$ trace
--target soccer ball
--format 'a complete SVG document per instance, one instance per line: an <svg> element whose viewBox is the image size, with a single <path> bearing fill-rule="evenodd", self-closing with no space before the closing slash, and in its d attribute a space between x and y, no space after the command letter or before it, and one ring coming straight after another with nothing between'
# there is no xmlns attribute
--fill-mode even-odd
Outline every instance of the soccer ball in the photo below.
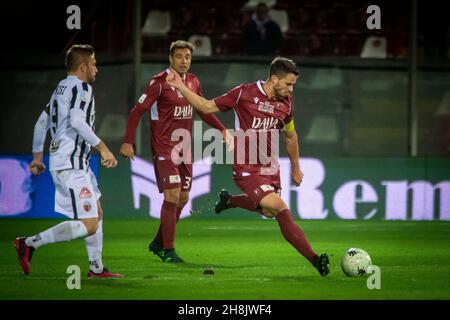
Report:
<svg viewBox="0 0 450 320"><path fill-rule="evenodd" d="M367 252L359 248L350 248L344 255L341 262L341 267L344 273L348 276L364 276L369 272L369 268L372 264L371 258Z"/></svg>

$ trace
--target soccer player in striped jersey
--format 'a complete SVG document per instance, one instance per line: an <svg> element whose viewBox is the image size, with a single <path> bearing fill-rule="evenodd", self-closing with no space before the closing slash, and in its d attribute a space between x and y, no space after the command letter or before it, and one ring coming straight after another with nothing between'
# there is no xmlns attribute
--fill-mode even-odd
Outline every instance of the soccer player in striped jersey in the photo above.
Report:
<svg viewBox="0 0 450 320"><path fill-rule="evenodd" d="M96 179L89 165L89 161L92 148L97 149L101 157L101 164L107 168L114 168L117 164L117 160L104 143L94 134L95 110L95 100L91 84L94 82L97 72L94 48L89 45L74 45L67 51L66 60L67 77L58 84L51 97L49 102L39 118L34 128L33 143L33 159L29 167L32 175L39 175L45 171L45 166L43 162L43 149L48 129L51 135L49 168L55 187L55 211L60 212L73 220L61 223L49 229L30 237L19 237L14 242L17 252L20 265L25 274L30 274L30 263L34 251L47 244L73 240L84 237L89 260L89 268L88 277L95 278L122 277L122 275L111 272L103 266L102 259L103 238L102 221L103 213L99 198L101 194L98 188Z"/></svg>
<svg viewBox="0 0 450 320"><path fill-rule="evenodd" d="M316 254L310 245L302 229L296 225L288 206L279 195L281 188L279 167L277 159L277 146L273 143L272 135L278 136L278 132L283 131L285 136L285 144L291 163L293 181L298 187L304 177L299 165L299 152L298 139L293 120L293 111L291 93L300 73L292 60L279 57L272 61L268 79L238 86L221 96L208 100L196 94L185 85L174 71L166 76L167 84L177 89L188 101L195 108L204 113L233 110L236 116L236 133L253 133L262 139L254 140L240 146L237 138L234 149L235 155L235 161L233 167L233 178L238 187L243 190L245 194L232 196L225 191L220 194L220 199L215 208L217 213L231 207L238 207L257 212L267 217L275 217L279 225L281 232L287 241L315 267L322 276L326 276L329 272L329 258L326 253ZM252 163L252 155L271 154L275 150L274 162L266 163L260 159L256 163ZM267 143L262 143L263 139L267 139ZM238 160L242 155L243 161Z"/></svg>

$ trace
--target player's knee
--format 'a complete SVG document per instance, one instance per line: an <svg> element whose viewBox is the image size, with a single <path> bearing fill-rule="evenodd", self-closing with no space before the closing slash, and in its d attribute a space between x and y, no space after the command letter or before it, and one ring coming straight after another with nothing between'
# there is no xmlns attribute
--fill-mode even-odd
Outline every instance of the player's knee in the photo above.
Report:
<svg viewBox="0 0 450 320"><path fill-rule="evenodd" d="M178 205L179 208L183 208L189 200L189 193L185 192L181 192L179 200Z"/></svg>
<svg viewBox="0 0 450 320"><path fill-rule="evenodd" d="M279 214L279 213L289 208L285 205L281 205L271 210L274 217L275 216Z"/></svg>
<svg viewBox="0 0 450 320"><path fill-rule="evenodd" d="M86 228L88 235L89 236L95 234L97 230L98 226L98 219L88 219L90 220L86 220L82 221L84 224Z"/></svg>
<svg viewBox="0 0 450 320"><path fill-rule="evenodd" d="M280 201L275 201L277 202L272 203L272 205L269 209L270 213L274 216L278 215L281 212L287 209L288 209L287 205L285 204L283 200L280 199Z"/></svg>
<svg viewBox="0 0 450 320"><path fill-rule="evenodd" d="M165 190L164 193L164 200L173 203L178 204L180 200L180 189L172 189L168 190Z"/></svg>
<svg viewBox="0 0 450 320"><path fill-rule="evenodd" d="M272 218L276 216L270 211L272 210L265 209L261 209L261 213L267 218Z"/></svg>
<svg viewBox="0 0 450 320"><path fill-rule="evenodd" d="M98 220L102 220L103 216L103 209L100 207L98 207Z"/></svg>

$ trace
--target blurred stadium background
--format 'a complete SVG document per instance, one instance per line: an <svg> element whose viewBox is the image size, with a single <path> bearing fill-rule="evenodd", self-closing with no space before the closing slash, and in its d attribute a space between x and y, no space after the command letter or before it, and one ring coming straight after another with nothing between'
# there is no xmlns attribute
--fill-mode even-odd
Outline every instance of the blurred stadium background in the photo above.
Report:
<svg viewBox="0 0 450 320"><path fill-rule="evenodd" d="M269 13L280 26L284 40L279 54L294 59L300 67L301 75L294 92L295 118L301 141L301 155L325 162L325 184L333 178L334 183L326 186L325 202L332 206L333 188L352 179L369 179L381 198L385 198L381 180L426 180L434 183L450 178L448 157L450 153L450 25L443 8L423 1L326 1L264 0L270 9ZM258 1L219 1L213 4L205 0L179 1L113 1L6 2L2 15L2 40L6 45L1 50L3 69L1 76L2 106L0 151L2 155L30 155L33 126L55 85L64 74L63 62L66 49L73 43L91 43L96 49L100 72L95 83L95 92L98 109L96 123L97 133L117 154L123 137L128 112L150 78L168 66L168 46L175 39L191 40L197 46L191 69L201 79L205 96L212 98L239 84L266 78L268 64L274 56L248 56L243 53L241 34ZM141 121L136 146L140 156L150 159L148 116ZM436 195L433 217L449 219L449 200L444 197L448 189L443 187ZM75 3L81 8L81 30L70 30L65 26L68 18L67 7ZM367 6L377 4L381 10L381 29L369 30L366 25ZM233 127L234 120L232 112L219 115L228 127ZM366 198L363 185L356 184L356 200ZM122 176L128 181L130 166L123 161L118 171L127 170ZM212 166L229 180L229 168ZM121 209L129 209L132 201L124 198ZM379 200L379 211L387 209L383 200ZM364 174L352 174L356 165ZM201 132L196 131L195 138L201 138Z"/></svg>
<svg viewBox="0 0 450 320"><path fill-rule="evenodd" d="M426 277L438 269L426 292L419 282L415 291L398 285L398 292L375 296L385 298L449 298L448 271L448 253L450 206L450 22L444 2L389 0L359 1L259 0L215 1L206 0L62 1L8 1L2 4L0 27L2 35L1 64L0 217L21 218L57 218L53 211L53 188L50 176L30 177L25 165L31 160L31 141L34 124L58 81L65 76L64 55L67 48L74 43L90 43L96 48L99 71L94 87L97 108L96 119L97 133L118 157L128 113L150 78L168 66L168 46L176 39L190 40L197 46L191 69L202 81L204 95L209 98L222 94L238 84L266 78L272 55L244 55L241 34L257 3L265 2L282 30L283 44L278 54L296 60L301 74L294 91L296 127L300 135L300 149L305 181L299 190L290 185L289 166L284 165L283 196L299 219L328 219L338 221L302 222L314 241L339 253L348 246L359 244L375 255L375 261L395 264L399 250L406 256L405 264L414 265L417 253L425 252L429 255L418 265L432 263L424 269L411 269L411 277ZM93 162L100 179L103 206L107 217L138 218L158 217L160 204L152 173L149 143L150 131L147 114L141 122L136 145L140 159L132 163L120 159L116 170L104 170ZM229 165L199 164L192 194L192 217L179 232L179 243L196 244L196 231L209 222L197 220L212 217L223 221L226 217L256 219L260 218L237 210L218 218L211 214L212 199L223 186L237 193ZM109 240L118 246L108 254L120 256L115 265L120 265L123 252L132 259L138 248L129 251L117 240L135 235L133 227L143 242L156 228L157 220L151 219L145 227L138 223L124 230L117 221ZM31 233L51 222L2 219L0 223L1 240L4 245L23 228ZM366 27L367 7L374 4L381 8L381 30L370 30ZM68 30L66 8L74 3L81 8L81 30ZM174 293L165 287L167 296L146 290L129 297L167 298ZM366 292L354 297L354 288L334 298L373 298ZM18 267L8 254L9 264L0 271L7 276ZM218 115L229 128L234 126L232 112ZM442 220L432 225L422 222L386 222L382 220ZM435 237L428 242L444 251L427 251L425 237ZM395 267L390 280L400 279L405 273ZM316 282L310 282L310 297L322 298L319 292L314 293ZM177 298L192 298L188 291L177 291ZM235 256L226 255L219 261L233 264ZM378 236L385 240L372 242L365 238L366 230L374 239ZM206 237L219 236L221 230L213 228ZM191 253L186 245L184 252L194 260L195 249ZM251 297L260 297L261 292L255 286ZM45 297L61 297L59 289ZM239 233L239 225L231 223L233 232ZM85 256L80 248L77 258L82 262ZM23 297L22 292L17 291L9 297ZM244 241L234 239L237 246L245 246ZM396 235L396 246L387 240ZM363 220L381 220L366 225ZM196 130L194 139L200 139L201 133ZM341 220L360 219L356 223ZM260 246L260 255L268 252ZM70 259L64 255L61 265ZM287 298L302 298L294 294ZM271 232L278 232L273 224ZM28 297L36 297L37 290Z"/></svg>

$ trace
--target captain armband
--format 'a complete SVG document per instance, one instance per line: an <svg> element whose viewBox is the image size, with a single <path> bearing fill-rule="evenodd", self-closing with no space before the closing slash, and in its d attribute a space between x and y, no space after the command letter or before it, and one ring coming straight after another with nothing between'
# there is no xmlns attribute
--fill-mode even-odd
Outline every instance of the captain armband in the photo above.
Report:
<svg viewBox="0 0 450 320"><path fill-rule="evenodd" d="M284 129L285 132L287 133L291 132L296 129L295 128L294 120L292 118L292 120L285 124Z"/></svg>

